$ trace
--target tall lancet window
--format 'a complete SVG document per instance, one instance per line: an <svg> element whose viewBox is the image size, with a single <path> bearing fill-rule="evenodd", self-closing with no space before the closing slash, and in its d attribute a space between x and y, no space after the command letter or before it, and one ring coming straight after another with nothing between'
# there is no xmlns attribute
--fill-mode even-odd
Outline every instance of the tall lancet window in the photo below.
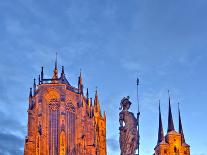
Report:
<svg viewBox="0 0 207 155"><path fill-rule="evenodd" d="M59 134L58 135L59 114L59 102L55 99L53 100L51 100L49 104L49 114L50 112L49 117L50 117L49 128L49 145L50 155L57 155L58 153Z"/></svg>
<svg viewBox="0 0 207 155"><path fill-rule="evenodd" d="M58 155L59 149L58 150L59 142L59 118L60 96L58 92L54 89L49 89L45 95L46 96L44 96L48 104L48 114L47 118L49 122L48 123L48 131L49 141L48 139L49 147L49 155Z"/></svg>
<svg viewBox="0 0 207 155"><path fill-rule="evenodd" d="M60 155L66 155L66 143L65 132L63 129L60 134Z"/></svg>
<svg viewBox="0 0 207 155"><path fill-rule="evenodd" d="M67 154L71 155L75 155L75 109L74 105L70 102L71 103L67 103L66 106L66 120L67 132L66 130L67 136L67 149L68 153Z"/></svg>

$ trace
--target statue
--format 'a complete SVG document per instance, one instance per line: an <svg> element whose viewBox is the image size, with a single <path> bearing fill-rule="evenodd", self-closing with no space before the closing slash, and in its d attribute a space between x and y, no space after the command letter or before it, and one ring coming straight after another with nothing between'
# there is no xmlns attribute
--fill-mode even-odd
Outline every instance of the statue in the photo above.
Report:
<svg viewBox="0 0 207 155"><path fill-rule="evenodd" d="M121 155L135 155L136 151L138 148L138 132L137 127L138 123L137 122L137 117L136 119L133 113L128 111L130 107L131 103L129 100L129 95L128 97L124 97L121 101L120 106L122 107L118 108L122 111L119 113L119 117L120 127L119 126L120 134L120 140L119 138L120 143Z"/></svg>

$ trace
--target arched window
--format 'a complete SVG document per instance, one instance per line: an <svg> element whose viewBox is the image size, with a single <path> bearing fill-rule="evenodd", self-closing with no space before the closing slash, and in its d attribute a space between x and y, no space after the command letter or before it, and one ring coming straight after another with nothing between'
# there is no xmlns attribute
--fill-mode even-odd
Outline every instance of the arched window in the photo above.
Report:
<svg viewBox="0 0 207 155"><path fill-rule="evenodd" d="M67 140L66 145L67 143L67 149L70 155L75 155L74 151L73 151L75 147L75 108L73 104L71 103L73 102L68 102L70 103L67 103L65 108L66 110L66 124L67 128L66 126L67 131L66 129Z"/></svg>
<svg viewBox="0 0 207 155"><path fill-rule="evenodd" d="M61 131L60 136L60 155L66 155L66 143L65 132L63 131Z"/></svg>

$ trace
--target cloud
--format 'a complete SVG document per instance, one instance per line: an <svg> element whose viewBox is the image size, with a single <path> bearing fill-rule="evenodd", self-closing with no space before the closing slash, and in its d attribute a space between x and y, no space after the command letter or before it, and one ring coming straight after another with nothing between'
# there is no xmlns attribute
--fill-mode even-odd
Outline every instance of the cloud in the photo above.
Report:
<svg viewBox="0 0 207 155"><path fill-rule="evenodd" d="M22 155L23 153L24 139L26 127L16 120L10 115L6 115L6 114L0 111L0 117L1 115L0 124L0 154L3 155Z"/></svg>
<svg viewBox="0 0 207 155"><path fill-rule="evenodd" d="M16 135L15 135L8 133L4 133L0 132L0 154L3 155L21 155L23 154L23 150L22 146L24 140Z"/></svg>

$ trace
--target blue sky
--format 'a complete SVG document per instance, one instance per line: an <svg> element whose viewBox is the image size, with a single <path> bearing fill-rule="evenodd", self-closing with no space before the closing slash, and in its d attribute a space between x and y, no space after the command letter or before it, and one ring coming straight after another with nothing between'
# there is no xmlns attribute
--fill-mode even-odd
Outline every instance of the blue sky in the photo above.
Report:
<svg viewBox="0 0 207 155"><path fill-rule="evenodd" d="M153 150L157 140L158 118L158 100L161 99L161 107L164 127L167 131L167 120L168 100L167 89L171 92L173 116L176 129L178 125L177 102L181 103L181 112L186 140L191 146L191 155L206 155L207 149L207 126L205 122L207 109L207 91L206 84L207 74L206 70L207 62L207 0L176 0L172 1L160 0L81 0L12 0L0 1L0 74L0 116L0 155L18 155L22 153L26 131L29 86L31 87L33 78L38 76L41 66L45 66L45 72L48 77L52 77L55 55L58 51L58 62L59 68L64 64L68 80L76 87L80 68L83 72L85 88L89 87L90 96L94 96L95 87L98 86L99 94L102 108L107 114L107 129L108 155L119 155L118 135L118 122L119 104L122 97L129 95L133 103L132 111L136 112L136 77L140 77L140 100L141 116L140 123L141 145L141 155L153 154Z"/></svg>

